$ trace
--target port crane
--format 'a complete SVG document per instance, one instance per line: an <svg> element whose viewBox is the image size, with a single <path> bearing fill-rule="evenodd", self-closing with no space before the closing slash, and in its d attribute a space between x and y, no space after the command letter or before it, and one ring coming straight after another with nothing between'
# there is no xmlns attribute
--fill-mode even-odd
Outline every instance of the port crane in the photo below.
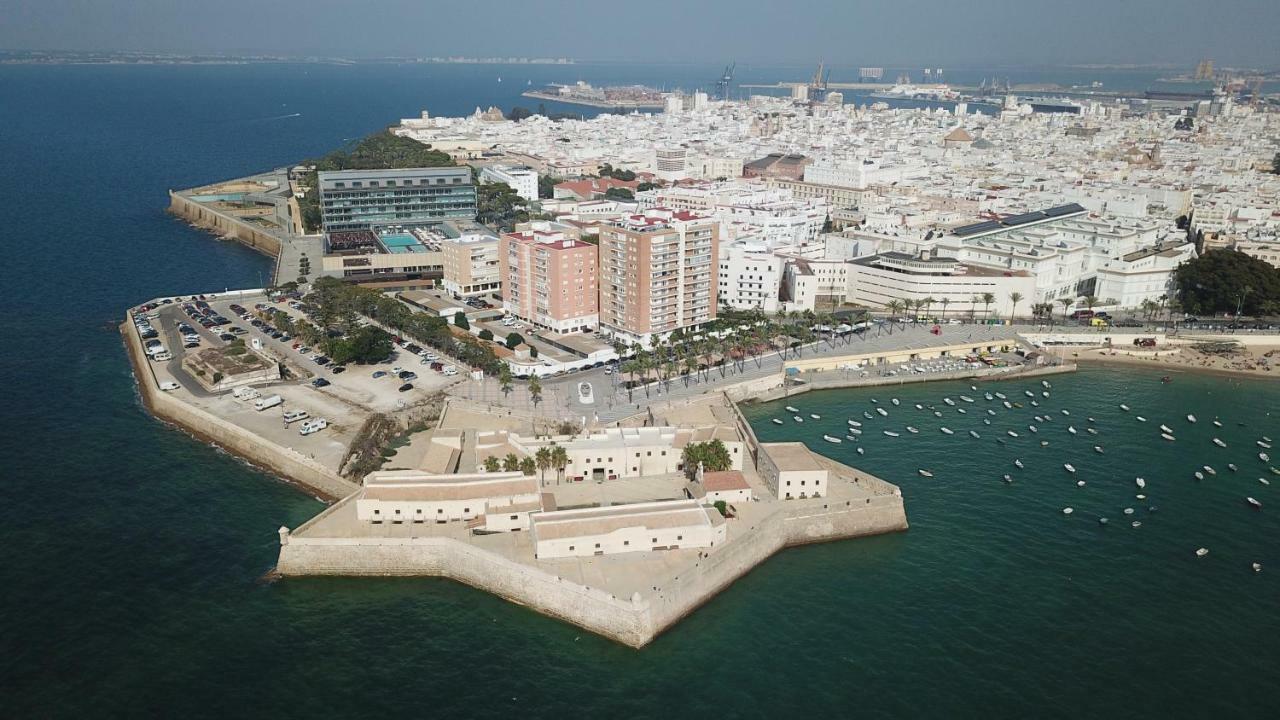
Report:
<svg viewBox="0 0 1280 720"><path fill-rule="evenodd" d="M809 97L813 100L821 100L826 94L828 90L828 86L830 70L825 68L825 61L820 61L816 71L809 83Z"/></svg>
<svg viewBox="0 0 1280 720"><path fill-rule="evenodd" d="M736 67L736 61L732 61L730 65L726 66L720 78L715 82L716 90L716 94L720 100L728 100L731 85Z"/></svg>

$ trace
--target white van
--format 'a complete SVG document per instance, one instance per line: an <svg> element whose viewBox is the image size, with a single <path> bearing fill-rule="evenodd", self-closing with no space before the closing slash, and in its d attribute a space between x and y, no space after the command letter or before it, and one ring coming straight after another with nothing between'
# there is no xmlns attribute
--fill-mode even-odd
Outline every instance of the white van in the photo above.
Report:
<svg viewBox="0 0 1280 720"><path fill-rule="evenodd" d="M255 401L254 405L256 410L260 411L283 404L283 398L278 395L272 395L267 397L261 398Z"/></svg>
<svg viewBox="0 0 1280 720"><path fill-rule="evenodd" d="M303 423L299 431L301 435L306 436L320 431L327 428L327 420L323 418L316 418Z"/></svg>
<svg viewBox="0 0 1280 720"><path fill-rule="evenodd" d="M457 371L455 367L451 366L445 366L442 371L445 376L453 376L457 375Z"/></svg>
<svg viewBox="0 0 1280 720"><path fill-rule="evenodd" d="M181 387L178 382L170 381L162 381L159 385L160 389L164 391L170 391L177 390Z"/></svg>
<svg viewBox="0 0 1280 720"><path fill-rule="evenodd" d="M258 390L252 387L241 386L233 390L232 396L237 399L244 400L248 400L257 398L261 396Z"/></svg>
<svg viewBox="0 0 1280 720"><path fill-rule="evenodd" d="M290 410L283 413L283 419L286 425L296 421L306 419L310 414L304 410Z"/></svg>

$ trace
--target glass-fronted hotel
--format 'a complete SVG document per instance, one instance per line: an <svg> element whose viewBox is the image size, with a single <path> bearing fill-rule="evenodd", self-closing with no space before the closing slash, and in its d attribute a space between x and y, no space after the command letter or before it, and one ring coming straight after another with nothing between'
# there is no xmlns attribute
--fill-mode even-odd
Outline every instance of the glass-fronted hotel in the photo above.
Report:
<svg viewBox="0 0 1280 720"><path fill-rule="evenodd" d="M451 219L473 219L476 213L476 195L469 167L444 167L389 170L359 170L327 171L319 173L319 186L323 230L327 232L370 229L382 225L408 226L439 223Z"/></svg>

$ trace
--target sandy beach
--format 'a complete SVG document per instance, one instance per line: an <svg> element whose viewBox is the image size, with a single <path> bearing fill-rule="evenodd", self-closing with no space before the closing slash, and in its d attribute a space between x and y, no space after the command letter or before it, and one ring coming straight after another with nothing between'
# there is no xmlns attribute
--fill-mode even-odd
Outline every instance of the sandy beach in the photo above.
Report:
<svg viewBox="0 0 1280 720"><path fill-rule="evenodd" d="M1243 347L1231 355L1219 355L1201 352L1185 345L1172 346L1165 345L1150 351L1130 351L1126 349L1109 349L1099 348L1076 350L1067 350L1057 353L1068 359L1082 363L1109 364L1147 367L1164 372L1176 372L1185 371L1237 376L1260 377L1280 377L1280 345Z"/></svg>

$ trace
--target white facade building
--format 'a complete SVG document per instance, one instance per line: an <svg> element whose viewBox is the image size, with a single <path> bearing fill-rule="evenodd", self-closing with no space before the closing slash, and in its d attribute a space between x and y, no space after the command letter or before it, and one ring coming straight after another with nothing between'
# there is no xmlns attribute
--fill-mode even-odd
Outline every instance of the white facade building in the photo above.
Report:
<svg viewBox="0 0 1280 720"><path fill-rule="evenodd" d="M777 312L784 260L761 243L752 241L740 241L721 246L717 277L719 290L718 294L720 305L740 309L758 309L771 314Z"/></svg>
<svg viewBox="0 0 1280 720"><path fill-rule="evenodd" d="M519 196L527 201L534 202L538 201L538 173L530 167L524 166L500 165L488 165L481 168L479 178L481 182L495 182L504 183L512 187Z"/></svg>
<svg viewBox="0 0 1280 720"><path fill-rule="evenodd" d="M360 521L375 523L439 523L476 520L482 518L487 522L492 520L492 529L509 530L527 527L529 513L542 509L538 478L517 472L439 475L409 470L375 471L366 476L356 504L357 516Z"/></svg>
<svg viewBox="0 0 1280 720"><path fill-rule="evenodd" d="M724 519L716 509L704 507L694 500L671 500L606 507L582 508L536 513L532 518L532 535L536 559L581 557L688 548L713 548L726 540L727 530Z"/></svg>

